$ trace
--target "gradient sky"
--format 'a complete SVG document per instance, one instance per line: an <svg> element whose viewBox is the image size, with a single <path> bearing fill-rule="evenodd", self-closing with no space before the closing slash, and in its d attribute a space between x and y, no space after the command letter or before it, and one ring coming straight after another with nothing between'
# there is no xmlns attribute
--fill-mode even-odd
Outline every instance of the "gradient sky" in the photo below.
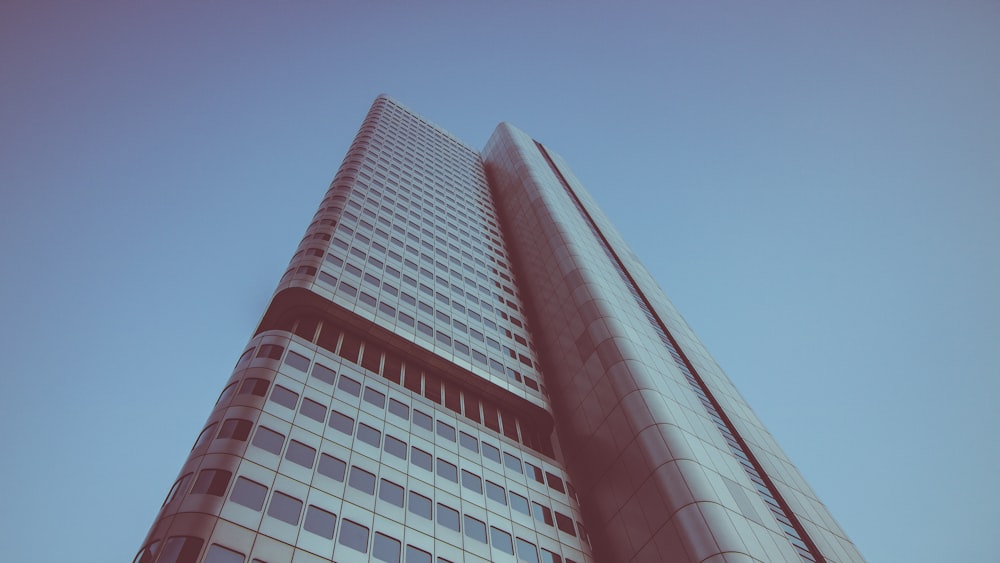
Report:
<svg viewBox="0 0 1000 563"><path fill-rule="evenodd" d="M873 562L995 561L1000 550L1000 438L1000 296L1000 4L994 1L621 3L617 9L590 2L363 2L359 1L61 2L6 0L0 5L0 337L3 369L0 403L0 561L131 561L374 97L383 91L480 149L500 120L517 125L565 157L859 548Z"/></svg>

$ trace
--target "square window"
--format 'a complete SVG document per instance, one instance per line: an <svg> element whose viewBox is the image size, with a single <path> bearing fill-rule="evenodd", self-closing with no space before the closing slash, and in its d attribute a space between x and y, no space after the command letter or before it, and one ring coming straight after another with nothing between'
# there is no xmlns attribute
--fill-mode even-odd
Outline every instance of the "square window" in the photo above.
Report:
<svg viewBox="0 0 1000 563"><path fill-rule="evenodd" d="M340 533L339 540L340 544L356 550L363 553L367 553L368 549L368 545L369 529L366 527L349 520L343 520Z"/></svg>
<svg viewBox="0 0 1000 563"><path fill-rule="evenodd" d="M358 424L357 436L359 440L376 448L381 447L381 432L363 423Z"/></svg>
<svg viewBox="0 0 1000 563"><path fill-rule="evenodd" d="M384 451L396 457L405 461L407 456L407 444L404 442L390 435L386 434L383 446Z"/></svg>
<svg viewBox="0 0 1000 563"><path fill-rule="evenodd" d="M317 470L320 474L343 483L346 470L346 463L338 458L325 454L321 454Z"/></svg>
<svg viewBox="0 0 1000 563"><path fill-rule="evenodd" d="M511 508L526 515L531 516L527 499L511 490L509 493L510 504Z"/></svg>
<svg viewBox="0 0 1000 563"><path fill-rule="evenodd" d="M432 425L433 421L432 417L421 411L414 409L413 412L413 421L415 425L428 431L433 431L433 427Z"/></svg>
<svg viewBox="0 0 1000 563"><path fill-rule="evenodd" d="M554 553L544 549L541 550L542 556L541 563L564 563L560 555Z"/></svg>
<svg viewBox="0 0 1000 563"><path fill-rule="evenodd" d="M309 418L321 423L323 422L326 416L326 408L319 403L308 398L303 398L300 408L300 413Z"/></svg>
<svg viewBox="0 0 1000 563"><path fill-rule="evenodd" d="M407 420L409 419L409 408L406 404L394 399L389 399L389 412L394 415Z"/></svg>
<svg viewBox="0 0 1000 563"><path fill-rule="evenodd" d="M398 563L400 558L401 544L398 540L383 534L376 532L373 544L373 558L377 560L392 563Z"/></svg>
<svg viewBox="0 0 1000 563"><path fill-rule="evenodd" d="M243 477L239 477L234 486L230 496L231 501L259 512L263 506L267 491L267 487Z"/></svg>
<svg viewBox="0 0 1000 563"><path fill-rule="evenodd" d="M477 493L482 494L482 479L476 475L463 469L462 472L462 486Z"/></svg>
<svg viewBox="0 0 1000 563"><path fill-rule="evenodd" d="M506 506L507 504L505 488L490 481L486 481L486 494L489 499L500 503Z"/></svg>
<svg viewBox="0 0 1000 563"><path fill-rule="evenodd" d="M245 559L244 554L216 544L212 544L207 551L203 563L243 563Z"/></svg>
<svg viewBox="0 0 1000 563"><path fill-rule="evenodd" d="M298 394L280 385L275 385L270 396L270 400L278 404L294 410L298 401Z"/></svg>
<svg viewBox="0 0 1000 563"><path fill-rule="evenodd" d="M385 479L381 479L379 490L379 498L388 502L402 509L404 500L404 489L400 486L392 482Z"/></svg>
<svg viewBox="0 0 1000 563"><path fill-rule="evenodd" d="M522 473L521 463L520 459L504 451L504 463L506 467L512 470L517 473Z"/></svg>
<svg viewBox="0 0 1000 563"><path fill-rule="evenodd" d="M328 539L333 539L337 516L332 513L312 505L308 505L303 528L308 531Z"/></svg>
<svg viewBox="0 0 1000 563"><path fill-rule="evenodd" d="M356 397L360 396L361 390L361 384L354 379L342 374L338 383L338 388Z"/></svg>
<svg viewBox="0 0 1000 563"><path fill-rule="evenodd" d="M573 520L569 517L557 511L555 513L555 519L557 528L563 532L575 537L577 535L573 525Z"/></svg>
<svg viewBox="0 0 1000 563"><path fill-rule="evenodd" d="M479 453L479 444L477 439L471 435L464 432L460 432L459 436L461 446L475 453Z"/></svg>
<svg viewBox="0 0 1000 563"><path fill-rule="evenodd" d="M352 465L348 482L349 486L370 495L374 495L375 491L375 475L369 472Z"/></svg>
<svg viewBox="0 0 1000 563"><path fill-rule="evenodd" d="M565 493L566 491L564 487L563 480L559 477L549 472L545 473L547 484L548 482L549 487L562 493Z"/></svg>
<svg viewBox="0 0 1000 563"><path fill-rule="evenodd" d="M327 384L332 385L334 382L336 376L336 372L329 368L318 363L313 365L312 374L313 377Z"/></svg>
<svg viewBox="0 0 1000 563"><path fill-rule="evenodd" d="M437 518L439 523L444 526L457 532L461 532L460 525L459 514L456 510L439 503L437 505Z"/></svg>
<svg viewBox="0 0 1000 563"><path fill-rule="evenodd" d="M430 454L414 446L411 446L411 460L412 464L428 471L432 471L432 458Z"/></svg>
<svg viewBox="0 0 1000 563"><path fill-rule="evenodd" d="M218 439L232 439L245 442L248 438L252 427L251 421L243 419L234 419L225 419L221 427Z"/></svg>
<svg viewBox="0 0 1000 563"><path fill-rule="evenodd" d="M521 538L516 538L517 552L517 557L519 562L534 563L539 563L537 551L535 545Z"/></svg>
<svg viewBox="0 0 1000 563"><path fill-rule="evenodd" d="M431 554L415 547L407 544L405 554L405 563L431 563Z"/></svg>
<svg viewBox="0 0 1000 563"><path fill-rule="evenodd" d="M525 460L524 465L525 472L528 476L536 481L536 482L544 484L543 472L540 468L526 461Z"/></svg>
<svg viewBox="0 0 1000 563"><path fill-rule="evenodd" d="M291 440L285 454L285 458L295 463L311 469L315 459L316 450L313 448L295 440Z"/></svg>
<svg viewBox="0 0 1000 563"><path fill-rule="evenodd" d="M385 408L385 394L382 393L370 387L365 387L363 399L367 402L380 408Z"/></svg>
<svg viewBox="0 0 1000 563"><path fill-rule="evenodd" d="M280 455L284 439L284 435L278 433L266 427L260 426L257 431L251 444L276 455Z"/></svg>
<svg viewBox="0 0 1000 563"><path fill-rule="evenodd" d="M455 431L454 427L445 423L441 421L437 421L437 434L441 437L452 442L454 442L456 438Z"/></svg>
<svg viewBox="0 0 1000 563"><path fill-rule="evenodd" d="M409 506L408 510L412 513L429 520L432 520L432 504L430 499L411 490L409 493Z"/></svg>
<svg viewBox="0 0 1000 563"><path fill-rule="evenodd" d="M286 356L284 363L302 372L308 372L310 361L309 359L293 351L290 351ZM306 339L312 341L311 337Z"/></svg>
<svg viewBox="0 0 1000 563"><path fill-rule="evenodd" d="M532 511L535 519L548 525L552 526L554 523L551 510L547 507L534 502L532 504Z"/></svg>
<svg viewBox="0 0 1000 563"><path fill-rule="evenodd" d="M453 464L443 460L441 458L437 458L437 475L452 482L458 483L457 467Z"/></svg>
<svg viewBox="0 0 1000 563"><path fill-rule="evenodd" d="M503 531L491 526L490 530L492 543L495 548L505 553L513 555L514 552L511 535Z"/></svg>
<svg viewBox="0 0 1000 563"><path fill-rule="evenodd" d="M263 397L265 396L270 383L266 380L258 378L246 378L243 382L240 388L239 395L248 394Z"/></svg>
<svg viewBox="0 0 1000 563"><path fill-rule="evenodd" d="M347 416L335 410L331 410L330 417L328 425L332 428L348 435L353 435L354 423L353 418Z"/></svg>
<svg viewBox="0 0 1000 563"><path fill-rule="evenodd" d="M483 543L487 543L486 530L486 525L482 522L468 515L464 515L465 535L472 539Z"/></svg>
<svg viewBox="0 0 1000 563"><path fill-rule="evenodd" d="M494 462L499 464L501 462L501 458L499 449L483 441L482 446L483 456L487 459Z"/></svg>
<svg viewBox="0 0 1000 563"><path fill-rule="evenodd" d="M267 513L270 516L294 526L298 525L302 506L302 501L283 493L279 491L275 491L272 497Z"/></svg>

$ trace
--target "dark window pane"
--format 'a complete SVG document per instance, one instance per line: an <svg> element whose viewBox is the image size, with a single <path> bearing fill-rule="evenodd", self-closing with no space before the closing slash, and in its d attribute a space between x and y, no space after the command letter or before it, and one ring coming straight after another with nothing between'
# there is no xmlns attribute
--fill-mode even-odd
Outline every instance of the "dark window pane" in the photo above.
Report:
<svg viewBox="0 0 1000 563"><path fill-rule="evenodd" d="M565 491L563 480L559 477L547 471L545 474L548 485L555 490L564 493Z"/></svg>
<svg viewBox="0 0 1000 563"><path fill-rule="evenodd" d="M263 379L257 378L246 378L243 382L240 388L239 395L248 394L262 397L266 396L267 390L269 386L269 382Z"/></svg>
<svg viewBox="0 0 1000 563"><path fill-rule="evenodd" d="M464 514L465 535L470 538L480 542L487 543L486 532L486 526L483 522Z"/></svg>
<svg viewBox="0 0 1000 563"><path fill-rule="evenodd" d="M551 526L554 523L551 510L547 507L534 502L533 501L532 506L533 517L537 520Z"/></svg>
<svg viewBox="0 0 1000 563"><path fill-rule="evenodd" d="M390 413L407 420L409 419L409 408L406 404L394 399L390 399L388 409Z"/></svg>
<svg viewBox="0 0 1000 563"><path fill-rule="evenodd" d="M514 554L512 540L510 534L491 526L490 530L492 543L495 548L505 553L510 554Z"/></svg>
<svg viewBox="0 0 1000 563"><path fill-rule="evenodd" d="M302 506L302 501L276 490L272 496L267 513L270 516L292 525L298 525Z"/></svg>
<svg viewBox="0 0 1000 563"><path fill-rule="evenodd" d="M521 463L520 459L508 453L504 452L504 463L506 467L517 473L522 473Z"/></svg>
<svg viewBox="0 0 1000 563"><path fill-rule="evenodd" d="M401 543L397 540L381 533L376 533L373 544L373 557L377 560L392 563L398 563L400 558Z"/></svg>
<svg viewBox="0 0 1000 563"><path fill-rule="evenodd" d="M509 493L510 504L511 508L526 515L531 516L527 499L511 490Z"/></svg>
<svg viewBox="0 0 1000 563"><path fill-rule="evenodd" d="M557 511L555 513L555 518L558 529L575 537L576 536L576 532L574 528L572 519L569 517Z"/></svg>
<svg viewBox="0 0 1000 563"><path fill-rule="evenodd" d="M528 462L524 462L524 466L525 472L528 476L528 477L533 479L537 482L544 484L544 479L542 470L538 467Z"/></svg>
<svg viewBox="0 0 1000 563"><path fill-rule="evenodd" d="M364 400L367 402L380 408L385 408L385 395L378 391L369 387L365 387L364 392Z"/></svg>
<svg viewBox="0 0 1000 563"><path fill-rule="evenodd" d="M521 561L529 563L539 563L537 552L535 545L518 537L516 540L518 561Z"/></svg>
<svg viewBox="0 0 1000 563"><path fill-rule="evenodd" d="M273 402L294 410L298 401L298 394L280 385L275 385L271 393L270 400Z"/></svg>
<svg viewBox="0 0 1000 563"><path fill-rule="evenodd" d="M267 488L263 485L242 477L238 477L230 496L230 500L236 503L258 511L262 509L267 492Z"/></svg>
<svg viewBox="0 0 1000 563"><path fill-rule="evenodd" d="M542 556L542 563L563 563L561 556L559 555L544 549L541 550Z"/></svg>
<svg viewBox="0 0 1000 563"><path fill-rule="evenodd" d="M326 414L326 408L319 403L308 398L303 398L300 408L300 413L316 421L321 423L324 421Z"/></svg>
<svg viewBox="0 0 1000 563"><path fill-rule="evenodd" d="M312 373L313 377L325 383L332 385L334 382L336 376L336 372L329 368L318 363L313 366Z"/></svg>
<svg viewBox="0 0 1000 563"><path fill-rule="evenodd" d="M458 482L457 467L453 464L438 458L437 461L437 474L441 477L456 483Z"/></svg>
<svg viewBox="0 0 1000 563"><path fill-rule="evenodd" d="M295 463L311 469L315 459L316 450L311 447L294 440L291 440L285 454L285 458Z"/></svg>
<svg viewBox="0 0 1000 563"><path fill-rule="evenodd" d="M247 441L252 427L252 422L244 419L226 419L223 423L217 439L232 439L240 441Z"/></svg>
<svg viewBox="0 0 1000 563"><path fill-rule="evenodd" d="M348 482L351 487L361 491L370 495L374 495L375 491L375 475L369 472L352 465Z"/></svg>
<svg viewBox="0 0 1000 563"><path fill-rule="evenodd" d="M325 538L330 539L334 538L334 532L337 516L332 513L309 504L307 510L303 528L306 530Z"/></svg>
<svg viewBox="0 0 1000 563"><path fill-rule="evenodd" d="M437 517L440 524L455 531L461 532L460 526L459 513L453 509L439 503L437 506Z"/></svg>
<svg viewBox="0 0 1000 563"><path fill-rule="evenodd" d="M394 456L403 460L406 460L407 454L407 444L404 442L388 434L385 437L383 448L386 452Z"/></svg>
<svg viewBox="0 0 1000 563"><path fill-rule="evenodd" d="M381 432L363 423L359 423L358 425L357 436L359 440L376 448L381 447Z"/></svg>
<svg viewBox="0 0 1000 563"><path fill-rule="evenodd" d="M411 446L411 463L428 471L432 471L432 459L431 455L418 448Z"/></svg>
<svg viewBox="0 0 1000 563"><path fill-rule="evenodd" d="M282 346L270 344L265 344L260 347L257 354L256 358L264 358L277 360L280 359L284 349Z"/></svg>
<svg viewBox="0 0 1000 563"><path fill-rule="evenodd" d="M501 458L499 449L487 443L483 442L482 447L483 454L485 458L499 464L501 462Z"/></svg>
<svg viewBox="0 0 1000 563"><path fill-rule="evenodd" d="M285 359L285 364L286 364L302 372L308 372L310 360L304 356L290 350ZM311 337L309 339L311 342Z"/></svg>
<svg viewBox="0 0 1000 563"><path fill-rule="evenodd" d="M504 505L508 504L507 503L505 489L501 486L490 481L486 481L486 493L488 498Z"/></svg>
<svg viewBox="0 0 1000 563"><path fill-rule="evenodd" d="M191 494L206 494L214 496L223 496L225 492L232 474L231 472L219 469L206 469L201 471L192 488Z"/></svg>
<svg viewBox="0 0 1000 563"><path fill-rule="evenodd" d="M346 463L338 458L325 454L321 454L317 470L321 474L341 482L343 482L346 469Z"/></svg>
<svg viewBox="0 0 1000 563"><path fill-rule="evenodd" d="M363 553L368 553L368 545L369 529L366 527L349 520L343 520L339 538L339 543Z"/></svg>
<svg viewBox="0 0 1000 563"><path fill-rule="evenodd" d="M480 477L463 469L462 472L462 486L477 493L482 494L482 481Z"/></svg>
<svg viewBox="0 0 1000 563"><path fill-rule="evenodd" d="M259 427L253 439L252 444L274 454L279 455L283 446L284 436L266 427Z"/></svg>
<svg viewBox="0 0 1000 563"><path fill-rule="evenodd" d="M379 489L379 498L401 508L403 507L404 497L404 489L398 485L385 479L381 479Z"/></svg>
<svg viewBox="0 0 1000 563"><path fill-rule="evenodd" d="M356 397L360 396L361 388L361 384L354 379L342 374L338 384L338 388Z"/></svg>
<svg viewBox="0 0 1000 563"><path fill-rule="evenodd" d="M352 418L345 415L335 410L331 410L330 417L328 425L336 430L348 435L353 435L354 421Z"/></svg>
<svg viewBox="0 0 1000 563"><path fill-rule="evenodd" d="M432 519L432 509L431 500L413 491L410 491L409 496L409 505L408 510L412 513L427 519Z"/></svg>
<svg viewBox="0 0 1000 563"><path fill-rule="evenodd" d="M241 553L216 544L211 544L202 563L244 563L245 559L245 555Z"/></svg>
<svg viewBox="0 0 1000 563"><path fill-rule="evenodd" d="M432 425L433 421L432 417L426 414L421 411L414 409L413 412L413 421L416 426L423 428L429 431L433 431Z"/></svg>
<svg viewBox="0 0 1000 563"><path fill-rule="evenodd" d="M415 547L411 545L407 545L406 548L405 563L431 563L431 554Z"/></svg>
<svg viewBox="0 0 1000 563"><path fill-rule="evenodd" d="M477 439L469 434L464 432L460 432L460 443L463 447L472 451L479 454L479 444Z"/></svg>
<svg viewBox="0 0 1000 563"><path fill-rule="evenodd" d="M455 431L454 427L441 421L437 421L437 434L441 437L452 442L454 442L456 438Z"/></svg>
<svg viewBox="0 0 1000 563"><path fill-rule="evenodd" d="M157 563L190 563L197 560L204 542L201 538L186 536L175 536L167 539Z"/></svg>

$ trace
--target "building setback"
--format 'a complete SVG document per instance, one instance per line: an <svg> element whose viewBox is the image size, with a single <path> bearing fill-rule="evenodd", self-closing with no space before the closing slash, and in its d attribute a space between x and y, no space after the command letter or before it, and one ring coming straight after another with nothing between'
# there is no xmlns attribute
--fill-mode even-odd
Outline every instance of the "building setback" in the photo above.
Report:
<svg viewBox="0 0 1000 563"><path fill-rule="evenodd" d="M622 562L864 561L862 557L560 157L509 124L500 124L481 154L390 98L377 97L245 351L235 367L135 560L144 563L263 563L373 560L412 563L459 561Z"/></svg>

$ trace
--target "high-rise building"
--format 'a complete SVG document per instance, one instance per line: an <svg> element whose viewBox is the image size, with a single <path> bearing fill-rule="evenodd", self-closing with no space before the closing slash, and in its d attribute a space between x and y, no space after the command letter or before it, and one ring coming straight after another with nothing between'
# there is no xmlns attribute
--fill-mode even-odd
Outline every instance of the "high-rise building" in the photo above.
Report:
<svg viewBox="0 0 1000 563"><path fill-rule="evenodd" d="M560 157L509 124L500 124L481 154L388 97L379 96L364 121L245 351L239 359L138 554L136 563L266 563L374 560L413 563L453 561L606 562L863 561L861 556Z"/></svg>

